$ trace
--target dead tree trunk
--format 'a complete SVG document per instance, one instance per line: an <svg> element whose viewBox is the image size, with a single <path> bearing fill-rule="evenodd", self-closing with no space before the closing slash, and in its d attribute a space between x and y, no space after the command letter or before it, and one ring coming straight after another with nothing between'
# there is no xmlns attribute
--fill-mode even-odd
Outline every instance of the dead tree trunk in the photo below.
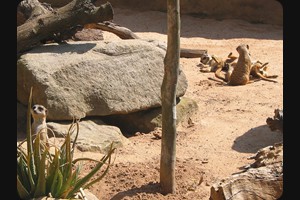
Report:
<svg viewBox="0 0 300 200"><path fill-rule="evenodd" d="M110 32L116 35L122 39L141 39L136 34L129 29L128 28L117 25L111 22L106 22L102 23L96 23L88 24L84 26L86 28L99 29L101 30ZM180 51L180 57L189 58L200 58L203 54L207 53L207 50L205 49L197 50L199 49L193 49L181 48Z"/></svg>
<svg viewBox="0 0 300 200"><path fill-rule="evenodd" d="M207 53L207 50L190 49L183 48L181 48L180 51L180 57L189 58L196 58L200 57L204 54Z"/></svg>
<svg viewBox="0 0 300 200"><path fill-rule="evenodd" d="M25 23L27 21L25 20L30 20L40 15L50 12L49 8L44 5L37 0L24 0L20 2L17 7L17 26L19 26Z"/></svg>
<svg viewBox="0 0 300 200"><path fill-rule="evenodd" d="M176 150L176 92L179 70L180 46L180 27L179 0L167 0L167 13L168 35L168 39L167 50L164 62L164 75L163 82L161 87L162 105L162 139L161 148L160 171L160 183L162 190L162 194L174 193L176 192L175 181L175 172Z"/></svg>
<svg viewBox="0 0 300 200"><path fill-rule="evenodd" d="M56 10L39 16L31 20L26 21L25 23L17 27L17 54L26 50L37 44L42 40L47 38L58 32L69 29L74 26L111 20L113 19L113 10L111 4L108 2L98 7L95 7L91 0L74 0L67 5Z"/></svg>
<svg viewBox="0 0 300 200"><path fill-rule="evenodd" d="M88 24L83 27L88 28L98 29L106 31L113 33L122 39L140 39L137 35L127 28L126 27L122 27L111 22L106 22L102 23L96 23Z"/></svg>

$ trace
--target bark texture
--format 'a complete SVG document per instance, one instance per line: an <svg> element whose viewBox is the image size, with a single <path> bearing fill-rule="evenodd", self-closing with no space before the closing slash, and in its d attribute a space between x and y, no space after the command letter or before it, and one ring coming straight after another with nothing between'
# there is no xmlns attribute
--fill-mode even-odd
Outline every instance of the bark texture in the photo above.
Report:
<svg viewBox="0 0 300 200"><path fill-rule="evenodd" d="M180 47L180 25L179 0L168 0L167 3L168 11L167 15L168 31L168 39L167 50L164 62L164 76L162 85L161 89L162 103L162 142L161 149L160 172L160 182L163 194L174 193L176 192L175 173L176 149L176 89L178 77L179 69Z"/></svg>
<svg viewBox="0 0 300 200"><path fill-rule="evenodd" d="M113 19L113 9L110 3L108 2L98 7L94 6L91 0L73 0L67 5L56 10L52 12L48 12L32 19L33 20L28 20L23 24L17 27L17 53L25 51L38 44L43 40L52 36L52 35L77 26L86 24L111 20Z"/></svg>

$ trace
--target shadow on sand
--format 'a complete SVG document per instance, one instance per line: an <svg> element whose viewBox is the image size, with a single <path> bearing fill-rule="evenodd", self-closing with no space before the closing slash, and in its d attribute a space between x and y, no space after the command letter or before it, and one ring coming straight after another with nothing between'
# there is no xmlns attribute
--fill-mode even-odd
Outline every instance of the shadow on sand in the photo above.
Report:
<svg viewBox="0 0 300 200"><path fill-rule="evenodd" d="M185 38L200 37L208 39L217 39L224 40L222 39L243 38L263 39L278 40L283 40L283 26L258 23L251 23L243 20L235 19L218 19L198 17L196 16L184 14L185 15L181 15L181 31L180 35ZM115 9L115 16L114 23L125 27L129 29L134 33L143 32L154 32L162 34L167 34L167 13L163 12L156 11L134 12L125 11L121 9Z"/></svg>
<svg viewBox="0 0 300 200"><path fill-rule="evenodd" d="M251 129L244 134L239 137L236 138L232 146L232 149L238 151L238 152L249 153L256 153L258 150L267 146L274 145L274 143L277 143L283 141L283 135L281 132L277 131L271 131L267 125L263 125Z"/></svg>
<svg viewBox="0 0 300 200"><path fill-rule="evenodd" d="M129 197L129 198L138 194L139 193L155 193L159 193L161 192L160 188L160 184L159 183L155 183L151 182L150 183L143 185L142 186L137 188L135 187L131 189L124 191L122 191L118 193L111 198L111 200L119 200L124 198L125 197Z"/></svg>

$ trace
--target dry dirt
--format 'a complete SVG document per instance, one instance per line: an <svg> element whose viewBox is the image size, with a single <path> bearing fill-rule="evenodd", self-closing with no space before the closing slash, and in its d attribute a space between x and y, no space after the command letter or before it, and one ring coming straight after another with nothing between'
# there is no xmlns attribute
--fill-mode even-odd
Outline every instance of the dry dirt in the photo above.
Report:
<svg viewBox="0 0 300 200"><path fill-rule="evenodd" d="M92 186L89 190L101 200L138 199L156 199L160 200L167 199L209 199L211 186L215 182L239 171L244 166L252 162L246 158L253 155L261 148L282 141L282 133L270 131L266 123L266 118L274 116L274 108L283 109L283 30L281 26L277 26L262 24L253 24L239 20L224 20L204 19L181 15L181 47L196 49L207 49L208 53L217 55L225 58L231 52L237 55L236 48L241 42L249 45L252 58L265 62L269 62L269 73L278 75L278 83L260 81L243 86L224 86L208 79L208 77L214 77L214 73L203 73L198 70L199 58L180 58L180 65L187 77L188 87L185 96L193 99L198 103L199 111L191 118L195 126L188 127L186 123L180 125L177 129L176 160L176 193L163 196L160 192L159 179L160 148L161 140L155 138L152 133L129 137L129 143L122 148L117 150L114 163L109 172L102 181ZM143 39L151 39L167 41L167 18L165 13L157 12L141 12L119 9L115 9L114 22L131 30ZM120 40L117 36L104 31L104 40ZM78 152L77 156L102 157L97 154ZM90 165L84 169L89 170L94 166Z"/></svg>

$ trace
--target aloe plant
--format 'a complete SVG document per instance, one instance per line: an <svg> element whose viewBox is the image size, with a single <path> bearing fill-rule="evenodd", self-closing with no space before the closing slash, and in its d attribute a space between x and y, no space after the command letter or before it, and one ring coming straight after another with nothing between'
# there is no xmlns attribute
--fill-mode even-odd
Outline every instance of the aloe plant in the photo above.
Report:
<svg viewBox="0 0 300 200"><path fill-rule="evenodd" d="M45 145L41 147L42 144L38 133L34 140L31 134L31 113L30 113L32 98L32 88L31 88L29 97L27 113L27 120L26 139L17 146L17 194L20 199L30 199L45 196L50 196L56 198L72 198L82 189L87 188L99 181L106 175L111 165L111 157L115 150L112 143L107 153L99 160L95 160L90 158L81 158L73 159L74 151L76 142L79 132L79 120L73 120L69 128L62 146L52 145L48 147ZM81 164L86 161L91 161L96 162L95 167L88 173L84 176L80 174ZM25 151L21 146L21 144L26 141L27 143L27 148ZM75 136L73 143L71 141L71 136L76 131ZM106 168L99 174L98 173L102 167ZM50 148L54 148L54 153L50 153ZM90 179L94 176L93 180Z"/></svg>

